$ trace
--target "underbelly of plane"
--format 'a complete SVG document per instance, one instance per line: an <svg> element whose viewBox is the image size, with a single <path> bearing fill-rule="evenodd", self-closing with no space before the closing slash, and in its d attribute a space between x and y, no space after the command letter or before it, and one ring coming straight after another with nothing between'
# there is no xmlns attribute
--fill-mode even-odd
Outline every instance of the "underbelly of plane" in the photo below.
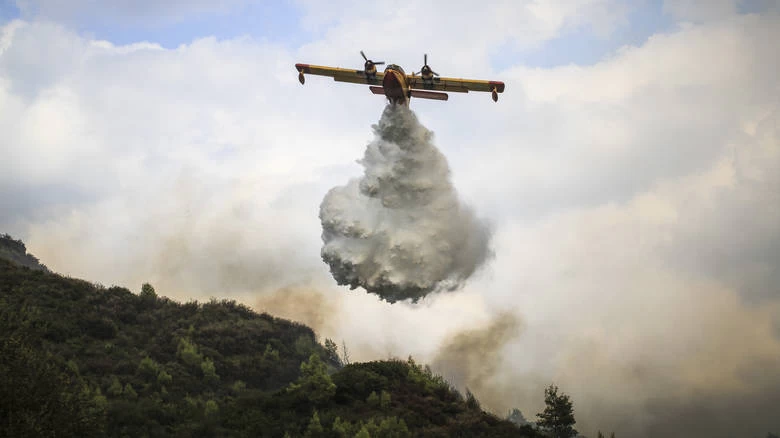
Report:
<svg viewBox="0 0 780 438"><path fill-rule="evenodd" d="M383 86L386 97L393 103L408 104L408 97L404 86L406 82L401 78L399 73L392 70L386 72L383 81Z"/></svg>

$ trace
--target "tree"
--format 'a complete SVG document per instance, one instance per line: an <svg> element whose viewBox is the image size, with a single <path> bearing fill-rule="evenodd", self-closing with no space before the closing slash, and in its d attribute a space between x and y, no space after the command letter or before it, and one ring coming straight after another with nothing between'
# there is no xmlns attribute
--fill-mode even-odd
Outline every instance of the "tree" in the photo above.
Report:
<svg viewBox="0 0 780 438"><path fill-rule="evenodd" d="M512 422L518 426L529 424L529 423L525 418L521 411L517 408L513 408L513 409L508 415L506 419Z"/></svg>
<svg viewBox="0 0 780 438"><path fill-rule="evenodd" d="M597 438L605 438L603 434L600 431L600 429L597 433Z"/></svg>
<svg viewBox="0 0 780 438"><path fill-rule="evenodd" d="M372 391L368 397L367 402L369 406L374 407L378 406L380 402L379 397L375 391Z"/></svg>
<svg viewBox="0 0 780 438"><path fill-rule="evenodd" d="M114 397L118 397L122 394L123 388L118 378L114 374L111 377L111 383L107 391L108 394Z"/></svg>
<svg viewBox="0 0 780 438"><path fill-rule="evenodd" d="M471 391L467 388L466 389L466 405L469 409L476 410L481 410L481 406L479 401L478 400Z"/></svg>
<svg viewBox="0 0 780 438"><path fill-rule="evenodd" d="M537 414L538 420L538 426L549 433L552 438L566 438L575 437L578 432L573 427L576 422L573 412L573 405L569 396L563 393L559 395L557 386L552 384L545 389L545 402L546 406L543 412Z"/></svg>
<svg viewBox="0 0 780 438"><path fill-rule="evenodd" d="M145 358L141 360L137 369L138 374L148 378L156 377L159 371L159 365L152 359L148 355Z"/></svg>
<svg viewBox="0 0 780 438"><path fill-rule="evenodd" d="M216 372L216 369L213 360L207 357L203 361L201 364L201 369L203 373L205 380L210 383L219 382L219 376Z"/></svg>
<svg viewBox="0 0 780 438"><path fill-rule="evenodd" d="M342 351L341 364L345 366L351 364L350 359L347 347L345 341L342 341Z"/></svg>
<svg viewBox="0 0 780 438"><path fill-rule="evenodd" d="M166 385L170 384L172 381L172 376L167 372L163 369L161 370L160 370L157 376L157 381L159 385L163 387Z"/></svg>
<svg viewBox="0 0 780 438"><path fill-rule="evenodd" d="M263 360L274 361L278 361L280 358L278 350L272 348L272 347L269 342L268 344L267 342L266 347L263 356Z"/></svg>
<svg viewBox="0 0 780 438"><path fill-rule="evenodd" d="M410 433L404 420L396 417L389 417L382 420L378 426L376 432L376 436L379 438L405 438L410 436Z"/></svg>
<svg viewBox="0 0 780 438"><path fill-rule="evenodd" d="M243 392L246 388L246 383L240 380L236 380L231 387L232 391L235 393L239 393Z"/></svg>
<svg viewBox="0 0 780 438"><path fill-rule="evenodd" d="M204 413L206 417L213 417L217 415L219 411L219 407L216 401L212 400L207 400L204 406Z"/></svg>
<svg viewBox="0 0 780 438"><path fill-rule="evenodd" d="M100 400L84 385L83 381L65 367L58 366L53 358L16 338L0 339L0 412L0 436L103 436L104 419L102 412L106 400Z"/></svg>
<svg viewBox="0 0 780 438"><path fill-rule="evenodd" d="M144 283L141 289L140 296L143 303L148 304L154 303L157 299L157 295L155 290L152 285L148 283Z"/></svg>
<svg viewBox="0 0 780 438"><path fill-rule="evenodd" d="M333 433L339 438L347 438L350 430L349 426L350 426L349 422L343 421L337 416L333 423L332 428Z"/></svg>
<svg viewBox="0 0 780 438"><path fill-rule="evenodd" d="M340 358L338 352L338 348L336 344L332 339L326 338L324 344L325 350L327 355L327 359L331 362L338 364L339 366L343 366Z"/></svg>
<svg viewBox="0 0 780 438"><path fill-rule="evenodd" d="M132 400L136 400L138 396L132 385L129 383L127 383L124 388L123 393L126 397Z"/></svg>
<svg viewBox="0 0 780 438"><path fill-rule="evenodd" d="M304 435L305 438L315 438L322 437L324 433L324 429L321 424L317 410L315 410L309 423Z"/></svg>
<svg viewBox="0 0 780 438"><path fill-rule="evenodd" d="M188 365L192 367L200 367L203 359L201 354L198 351L197 345L193 342L186 338L180 338L179 343L177 349L177 355Z"/></svg>
<svg viewBox="0 0 780 438"><path fill-rule="evenodd" d="M363 426L360 430L355 436L355 438L371 438L371 436L366 427L367 426Z"/></svg>
<svg viewBox="0 0 780 438"><path fill-rule="evenodd" d="M304 396L310 401L315 404L321 403L331 398L336 393L336 387L327 371L326 365L324 364L316 353L312 353L308 361L301 363L300 369L301 373L296 382L292 383L288 386L288 391L298 393Z"/></svg>
<svg viewBox="0 0 780 438"><path fill-rule="evenodd" d="M297 353L303 356L310 355L314 348L314 341L308 334L303 334L298 337L294 343L294 348Z"/></svg>

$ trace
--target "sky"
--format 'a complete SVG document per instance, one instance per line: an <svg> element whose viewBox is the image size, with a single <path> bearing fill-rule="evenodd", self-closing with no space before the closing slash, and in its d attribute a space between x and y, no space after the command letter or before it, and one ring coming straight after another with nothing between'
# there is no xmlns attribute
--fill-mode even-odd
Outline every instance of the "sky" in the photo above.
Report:
<svg viewBox="0 0 780 438"><path fill-rule="evenodd" d="M655 1L581 0L459 2L245 1L72 0L0 0L0 230L26 241L29 250L56 272L137 291L147 280L162 294L182 300L228 298L312 325L320 335L346 343L353 361L414 355L463 388L468 386L486 407L501 415L516 406L529 418L542 409L544 387L553 382L572 397L579 431L593 437L598 429L629 437L760 436L780 432L780 231L780 4L777 0ZM416 70L427 52L433 69L445 76L500 80L507 85L497 104L486 94L453 95L448 102L413 100L411 107L449 162L452 182L462 200L491 226L493 258L460 290L432 295L418 303L386 303L367 293L337 286L320 257L319 206L328 190L362 174L358 164L386 102L363 88L310 76L303 87L298 83L295 62L360 68L360 52Z"/></svg>

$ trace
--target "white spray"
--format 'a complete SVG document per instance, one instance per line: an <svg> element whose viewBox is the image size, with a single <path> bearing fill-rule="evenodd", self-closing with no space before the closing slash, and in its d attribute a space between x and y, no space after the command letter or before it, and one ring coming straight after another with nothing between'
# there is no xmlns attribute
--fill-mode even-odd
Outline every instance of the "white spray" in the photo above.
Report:
<svg viewBox="0 0 780 438"><path fill-rule="evenodd" d="M360 164L365 168L363 176L330 190L323 199L320 209L324 245L321 254L338 283L353 288L361 287L389 302L410 299L415 302L432 291L456 289L492 255L489 247L490 231L459 198L451 182L447 160L432 143L433 133L420 124L417 118L407 107L391 104L386 107L378 124L372 126L377 138L369 143Z"/></svg>

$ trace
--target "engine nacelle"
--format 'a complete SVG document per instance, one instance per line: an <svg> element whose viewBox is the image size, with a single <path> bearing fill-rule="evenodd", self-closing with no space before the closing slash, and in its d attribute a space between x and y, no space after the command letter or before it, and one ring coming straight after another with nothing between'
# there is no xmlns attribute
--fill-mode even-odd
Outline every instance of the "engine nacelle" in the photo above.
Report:
<svg viewBox="0 0 780 438"><path fill-rule="evenodd" d="M375 62L367 57L361 49L360 53L365 61L364 68L364 72L367 78L372 79L376 79L377 70L376 65L385 65L384 61L379 61Z"/></svg>
<svg viewBox="0 0 780 438"><path fill-rule="evenodd" d="M496 87L493 87L492 90L492 98L494 102L497 102L498 98L498 92Z"/></svg>
<svg viewBox="0 0 780 438"><path fill-rule="evenodd" d="M364 66L364 70L365 74L368 78L376 78L377 70L376 66L373 62L367 61Z"/></svg>
<svg viewBox="0 0 780 438"><path fill-rule="evenodd" d="M421 68L419 73L424 81L429 84L433 82L435 76L439 76L439 74L432 70L432 68L428 65L427 60L427 54L424 54L424 63Z"/></svg>
<svg viewBox="0 0 780 438"><path fill-rule="evenodd" d="M303 84L305 83L305 79L303 71L299 71L298 79L301 84Z"/></svg>

